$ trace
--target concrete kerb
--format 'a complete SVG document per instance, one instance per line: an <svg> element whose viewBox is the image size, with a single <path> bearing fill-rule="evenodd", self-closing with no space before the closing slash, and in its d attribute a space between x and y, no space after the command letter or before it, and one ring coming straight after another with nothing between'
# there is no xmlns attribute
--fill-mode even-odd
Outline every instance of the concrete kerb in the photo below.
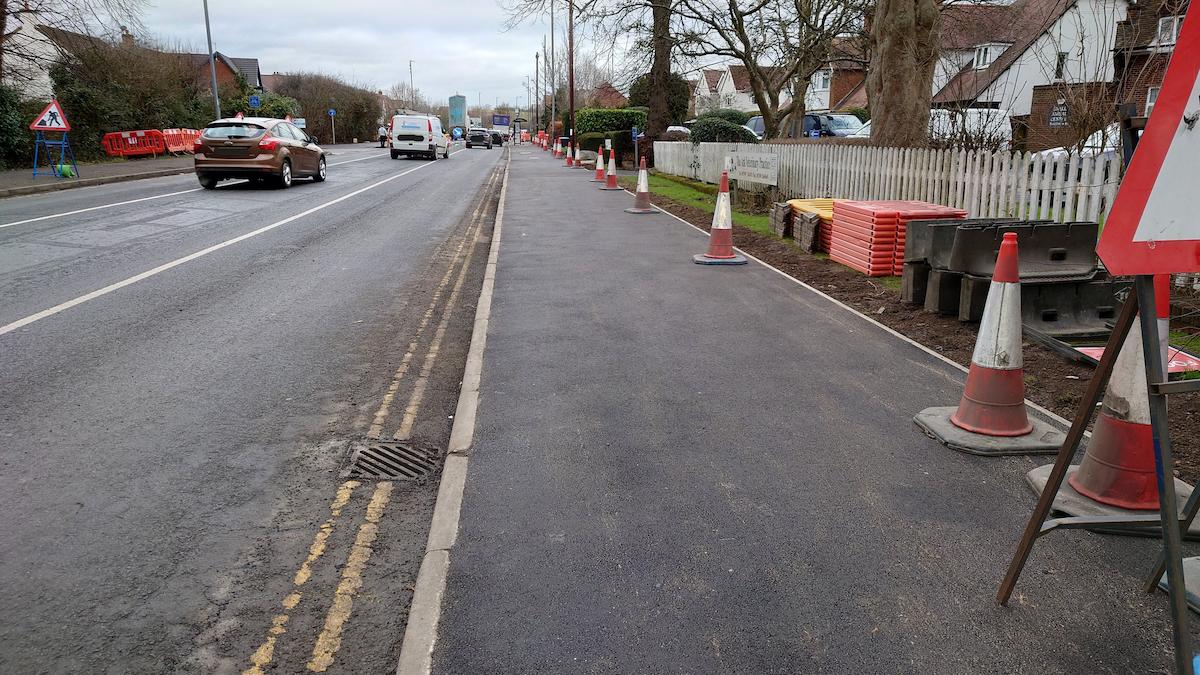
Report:
<svg viewBox="0 0 1200 675"><path fill-rule="evenodd" d="M759 264L867 322L964 373L968 372L968 368L886 325L881 323L833 297L742 250L735 246L734 250ZM1070 421L1026 398L1026 404L1040 415L1069 429ZM658 211L685 224L704 236L710 236L709 232L658 206L652 205ZM1085 438L1090 438L1090 433L1085 433ZM624 187L629 194L635 194Z"/></svg>
<svg viewBox="0 0 1200 675"><path fill-rule="evenodd" d="M480 381L500 244L511 157L511 152L506 158L505 173L500 194L487 265L477 304L472 336L466 360L462 385L436 501L425 553L418 574L396 671L397 675L424 675L430 673L450 561L450 552L456 541L478 403Z"/></svg>
<svg viewBox="0 0 1200 675"><path fill-rule="evenodd" d="M83 178L36 185L22 186L0 189L0 198L34 194L103 185L108 184L194 173L194 167L189 167L185 169L177 168L94 178Z"/></svg>

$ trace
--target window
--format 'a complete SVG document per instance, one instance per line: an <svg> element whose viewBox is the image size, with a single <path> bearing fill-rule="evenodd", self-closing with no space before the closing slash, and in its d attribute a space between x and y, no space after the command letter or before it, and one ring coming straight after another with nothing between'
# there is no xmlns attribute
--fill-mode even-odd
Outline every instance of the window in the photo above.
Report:
<svg viewBox="0 0 1200 675"><path fill-rule="evenodd" d="M1161 46L1173 46L1178 38L1183 22L1183 16L1170 16L1166 17L1160 17L1158 23L1158 28L1154 44Z"/></svg>
<svg viewBox="0 0 1200 675"><path fill-rule="evenodd" d="M1068 55L1066 52L1058 52L1055 68L1054 79L1059 80L1064 79Z"/></svg>
<svg viewBox="0 0 1200 675"><path fill-rule="evenodd" d="M815 73L813 79L813 88L817 91L825 91L830 90L832 74L830 70L820 70Z"/></svg>
<svg viewBox="0 0 1200 675"><path fill-rule="evenodd" d="M980 45L975 48L975 53L973 65L975 69L984 69L991 65L1007 48L1008 44L993 43L989 44Z"/></svg>
<svg viewBox="0 0 1200 675"><path fill-rule="evenodd" d="M1150 116L1160 91L1160 87L1149 87L1147 90L1147 95L1145 109L1145 116Z"/></svg>

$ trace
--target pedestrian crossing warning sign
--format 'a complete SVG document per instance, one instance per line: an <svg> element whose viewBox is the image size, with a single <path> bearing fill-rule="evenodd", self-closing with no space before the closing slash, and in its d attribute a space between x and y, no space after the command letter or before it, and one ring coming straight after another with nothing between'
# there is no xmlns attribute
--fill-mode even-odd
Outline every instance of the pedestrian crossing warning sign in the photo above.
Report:
<svg viewBox="0 0 1200 675"><path fill-rule="evenodd" d="M54 131L65 132L70 131L70 125L66 119L61 107L57 100L52 100L47 106L35 119L29 128L35 131Z"/></svg>

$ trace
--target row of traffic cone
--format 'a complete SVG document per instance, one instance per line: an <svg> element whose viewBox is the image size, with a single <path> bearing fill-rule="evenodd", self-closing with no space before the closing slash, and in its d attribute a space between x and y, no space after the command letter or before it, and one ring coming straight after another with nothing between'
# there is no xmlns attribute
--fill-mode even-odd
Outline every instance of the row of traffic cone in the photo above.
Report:
<svg viewBox="0 0 1200 675"><path fill-rule="evenodd" d="M693 261L698 264L711 265L742 265L748 262L745 257L735 252L732 237L732 214L729 190L728 172L722 171L716 205L710 232L709 250L704 253L693 256ZM608 151L607 168L604 159L605 148L598 151L594 176L589 182L604 182L600 189L614 191L622 189L617 182L615 149ZM647 214L656 212L650 201L646 161L643 157L639 163L639 170L634 205L624 211L635 214ZM582 168L579 146L575 145L573 154L569 144L564 150L556 140L554 148L554 157L565 156L564 166Z"/></svg>

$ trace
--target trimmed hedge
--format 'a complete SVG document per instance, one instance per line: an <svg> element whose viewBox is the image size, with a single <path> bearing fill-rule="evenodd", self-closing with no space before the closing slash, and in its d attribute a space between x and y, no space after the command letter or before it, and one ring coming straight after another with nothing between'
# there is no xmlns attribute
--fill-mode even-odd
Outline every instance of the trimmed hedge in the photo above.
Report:
<svg viewBox="0 0 1200 675"><path fill-rule="evenodd" d="M590 132L579 135L578 140L579 146L581 150L586 151L597 152L599 148L603 147L606 134L598 132Z"/></svg>
<svg viewBox="0 0 1200 675"><path fill-rule="evenodd" d="M635 109L603 109L591 108L576 111L576 133L581 135L592 132L605 132L621 130L627 133L634 127L645 128L646 112Z"/></svg>
<svg viewBox="0 0 1200 675"><path fill-rule="evenodd" d="M691 129L691 141L695 144L706 142L720 142L759 143L757 136L747 128L724 119L713 117L698 119Z"/></svg>
<svg viewBox="0 0 1200 675"><path fill-rule="evenodd" d="M749 120L751 115L732 109L719 109L703 113L698 116L697 120L712 119L718 119L727 121L737 125L745 125Z"/></svg>

